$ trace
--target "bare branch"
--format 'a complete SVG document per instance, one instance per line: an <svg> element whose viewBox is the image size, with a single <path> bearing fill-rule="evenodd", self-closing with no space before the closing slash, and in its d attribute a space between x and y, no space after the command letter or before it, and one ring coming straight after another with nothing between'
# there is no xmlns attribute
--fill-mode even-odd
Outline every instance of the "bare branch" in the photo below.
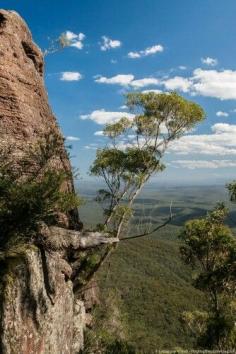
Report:
<svg viewBox="0 0 236 354"><path fill-rule="evenodd" d="M54 250L61 250L71 248L76 250L81 249L87 249L96 247L102 245L114 244L120 241L119 239L114 237L109 237L109 234L102 233L89 231L81 232L73 230L70 230L63 228L55 226L48 227L45 223L39 223L39 236L38 241L40 244L44 244L46 248Z"/></svg>
<svg viewBox="0 0 236 354"><path fill-rule="evenodd" d="M170 213L169 217L163 224L159 225L150 231L146 232L137 235L129 236L131 237L120 238L120 241L123 241L132 239L139 238L143 237L148 236L159 230L164 227L171 222L173 218L172 211L172 202L171 200L170 209Z"/></svg>

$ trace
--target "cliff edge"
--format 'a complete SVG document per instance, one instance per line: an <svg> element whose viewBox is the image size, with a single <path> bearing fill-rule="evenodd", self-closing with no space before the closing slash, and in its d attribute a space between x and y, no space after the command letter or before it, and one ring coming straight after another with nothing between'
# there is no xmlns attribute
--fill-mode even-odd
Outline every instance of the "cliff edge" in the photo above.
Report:
<svg viewBox="0 0 236 354"><path fill-rule="evenodd" d="M1 273L0 290L1 299L0 336L0 353L7 354L78 354L83 347L83 331L86 324L86 315L85 304L81 295L81 288L88 283L104 257L99 258L96 264L92 267L88 260L99 247L106 253L109 245L118 241L98 233L81 231L81 224L79 220L77 209L69 211L66 215L59 215L55 225L40 224L37 238L25 247L2 253L0 260ZM52 167L56 170L63 170L71 175L70 163L64 147L64 140L53 114L49 106L43 78L44 68L43 54L32 40L31 34L26 24L16 12L0 10L0 149L9 149L9 153L16 169L22 169L21 174L31 173L23 168L20 162L27 150L41 139L51 136L56 137L61 148L51 158ZM61 187L64 191L74 192L73 180L71 176ZM33 164L37 165L37 158Z"/></svg>

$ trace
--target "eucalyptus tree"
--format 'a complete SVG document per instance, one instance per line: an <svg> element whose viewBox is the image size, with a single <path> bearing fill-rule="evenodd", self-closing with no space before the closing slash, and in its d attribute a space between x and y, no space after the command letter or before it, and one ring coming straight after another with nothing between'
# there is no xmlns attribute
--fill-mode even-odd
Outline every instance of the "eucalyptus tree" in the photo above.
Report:
<svg viewBox="0 0 236 354"><path fill-rule="evenodd" d="M230 197L230 201L232 202L236 202L236 181L234 181L230 183L226 186L229 192Z"/></svg>
<svg viewBox="0 0 236 354"><path fill-rule="evenodd" d="M180 236L183 243L180 249L182 257L186 264L191 265L196 272L193 285L206 294L207 306L207 311L203 312L196 311L192 313L184 313L185 319L194 334L198 331L197 341L197 345L206 349L234 349L236 345L236 330L235 326L236 306L236 240L228 226L223 223L228 213L223 204L220 204L204 218L200 219L195 219L187 222L183 231Z"/></svg>
<svg viewBox="0 0 236 354"><path fill-rule="evenodd" d="M125 226L133 214L133 202L149 179L156 174L164 170L165 166L162 160L167 148L188 131L204 119L204 110L197 104L187 100L175 93L171 93L167 94L163 93L158 94L152 92L148 93L128 93L126 105L133 114L133 118L129 119L125 117L114 123L106 125L103 134L109 141L105 147L97 150L96 157L91 167L91 174L95 176L101 177L106 186L106 189L100 189L97 194L97 201L103 206L105 218L102 228L113 233L120 239Z"/></svg>

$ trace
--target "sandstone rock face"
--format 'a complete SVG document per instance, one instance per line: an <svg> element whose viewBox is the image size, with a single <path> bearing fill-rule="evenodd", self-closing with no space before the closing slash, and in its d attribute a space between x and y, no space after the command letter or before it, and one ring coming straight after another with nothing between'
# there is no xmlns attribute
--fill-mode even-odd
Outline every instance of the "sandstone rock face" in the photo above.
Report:
<svg viewBox="0 0 236 354"><path fill-rule="evenodd" d="M62 143L60 151L53 159L53 166L57 169L68 171L72 170L63 144L63 137L58 126L55 118L49 106L47 94L44 85L44 64L43 55L41 51L34 43L30 32L27 26L20 16L15 11L10 11L0 10L0 147L7 146L14 147L13 151L15 163L26 152L29 146L34 144L50 135ZM69 223L74 228L79 227L78 220L78 215L75 210L69 217ZM63 187L70 191L74 189L72 180L68 180L67 185Z"/></svg>
<svg viewBox="0 0 236 354"><path fill-rule="evenodd" d="M1 284L3 288L1 293L0 342L0 353L5 354L77 354L83 346L83 330L86 321L84 303L75 297L71 278L72 270L67 255L67 250L49 250L39 245L34 245L24 250L17 250L7 259L5 273L1 275ZM70 171L70 164L63 145L63 138L49 106L46 92L44 87L43 72L44 68L42 52L33 42L29 31L26 25L19 15L13 11L0 10L0 146L14 146L15 159L20 158L28 145L49 134L57 135L61 140L61 146L60 153L54 157L54 167ZM79 222L77 210L66 216L65 224L74 230L79 229ZM69 191L73 190L73 181L69 179L67 185L63 187Z"/></svg>
<svg viewBox="0 0 236 354"><path fill-rule="evenodd" d="M43 56L39 48L33 43L31 35L26 25L16 12L0 10L0 15L0 112L0 131L1 139L8 143L13 142L18 149L23 148L22 143L28 143L38 139L39 137L52 130L56 133L60 134L54 118L47 101L47 95L44 88L43 73L44 69Z"/></svg>
<svg viewBox="0 0 236 354"><path fill-rule="evenodd" d="M26 250L23 259L19 258L14 259L14 263L8 271L6 284L4 292L4 298L2 314L1 353L10 354L70 354L78 353L83 346L83 334L85 322L85 310L83 302L73 297L73 283L69 280L65 282L65 276L60 268L60 264L58 254L45 252L38 249ZM48 275L47 269L50 269L53 274Z"/></svg>

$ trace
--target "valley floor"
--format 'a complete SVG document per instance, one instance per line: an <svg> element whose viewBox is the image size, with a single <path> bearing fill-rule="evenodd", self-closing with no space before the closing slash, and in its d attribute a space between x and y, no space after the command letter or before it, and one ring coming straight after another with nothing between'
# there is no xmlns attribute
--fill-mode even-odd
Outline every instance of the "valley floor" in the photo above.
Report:
<svg viewBox="0 0 236 354"><path fill-rule="evenodd" d="M227 222L233 229L236 219L236 208L228 200L227 192L223 186L203 187L172 187L159 190L150 185L146 188L135 203L135 215L128 233L130 235L147 227L151 227L163 222L169 215L169 207L172 200L173 205L172 210L174 217L171 223L156 233L148 237L121 242L118 248L110 257L98 273L97 279L100 290L101 306L95 310L95 332L109 341L119 337L126 340L132 344L138 353L152 353L156 350L181 348L186 349L192 349L194 339L182 321L182 312L204 309L204 295L191 286L192 270L182 263L179 252L179 243L178 236L184 223L188 220L206 215L207 211L212 209L218 201L224 201L230 209L230 215ZM87 202L80 211L80 215L86 226L90 227L101 221L102 213L98 205L94 201L94 193L82 192Z"/></svg>

